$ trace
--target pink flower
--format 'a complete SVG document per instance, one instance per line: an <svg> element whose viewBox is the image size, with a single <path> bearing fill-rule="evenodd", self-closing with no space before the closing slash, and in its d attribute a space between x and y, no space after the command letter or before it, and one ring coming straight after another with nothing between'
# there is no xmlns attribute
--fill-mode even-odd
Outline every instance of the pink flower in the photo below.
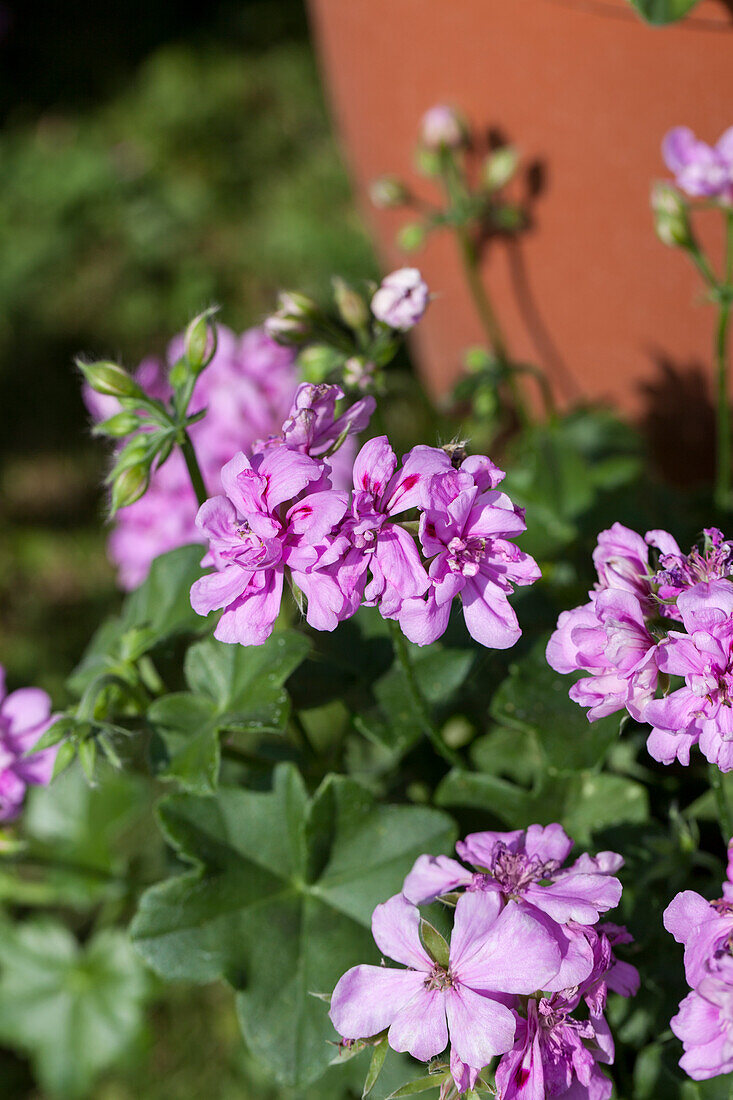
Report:
<svg viewBox="0 0 733 1100"><path fill-rule="evenodd" d="M598 576L597 590L611 588L629 591L638 598L647 611L649 607L650 587L649 547L647 541L634 531L617 522L610 529L599 532L596 548L593 553L593 560Z"/></svg>
<svg viewBox="0 0 733 1100"><path fill-rule="evenodd" d="M555 993L552 997L528 1001L526 1019L518 1016L516 1041L512 1051L504 1055L497 1068L495 1076L499 1100L543 1100L547 1097L565 1097L569 1100L610 1100L613 1085L600 1068L599 1063L612 1063L614 1056L613 1041L604 1017L579 1020L571 1016L579 1000Z"/></svg>
<svg viewBox="0 0 733 1100"><path fill-rule="evenodd" d="M584 934L585 927L595 925L601 913L617 905L621 896L621 882L612 874L624 864L621 856L605 851L594 858L584 854L570 867L563 867L574 844L558 823L545 827L534 824L526 830L473 833L455 845L458 855L476 870L470 870L457 861L444 856L420 856L405 880L403 891L407 898L417 904L429 903L440 896L458 890L496 894L504 905L512 900L536 919L557 942L563 961L553 982L543 988L558 990L577 985L588 978L593 967L593 946Z"/></svg>
<svg viewBox="0 0 733 1100"><path fill-rule="evenodd" d="M353 435L366 428L376 405L375 399L369 395L357 401L340 415L336 416L336 403L345 396L340 387L335 385L303 383L297 387L291 408L279 434L258 445L256 450L279 445L316 457L321 456L335 445L342 436Z"/></svg>
<svg viewBox="0 0 733 1100"><path fill-rule="evenodd" d="M4 669L0 665L0 821L8 821L16 818L22 807L27 785L47 785L51 781L57 749L53 747L31 755L27 755L54 721L49 696L42 690L35 688L23 688L6 695Z"/></svg>
<svg viewBox="0 0 733 1100"><path fill-rule="evenodd" d="M400 626L409 639L419 645L426 645L437 639L447 628L453 599L460 594L467 631L481 644L491 648L504 649L513 646L522 634L516 616L507 599L515 584L529 585L539 578L540 572L535 561L509 541L525 530L524 514L513 505L508 496L495 488L505 475L483 456L473 456L464 461L458 471L452 469L435 475L425 489L422 502L424 511L420 524L420 538L426 558L431 559L429 570L430 584L425 598L406 599L399 612Z"/></svg>
<svg viewBox="0 0 733 1100"><path fill-rule="evenodd" d="M357 606L362 596L368 604L379 604L381 614L389 619L396 616L405 600L423 594L429 586L429 580L413 538L394 518L418 506L426 486L436 472L450 469L450 460L444 451L426 446L416 446L403 459L402 466L398 469L396 456L385 435L369 440L361 449L354 462L353 471L354 488L350 513L340 528L340 537L331 553L340 584L348 600ZM367 585L368 571L372 577Z"/></svg>
<svg viewBox="0 0 733 1100"><path fill-rule="evenodd" d="M716 972L703 978L698 987L684 998L677 1014L670 1022L671 1030L683 1043L684 1053L679 1065L693 1080L702 1080L733 1072L733 958L727 957Z"/></svg>
<svg viewBox="0 0 733 1100"><path fill-rule="evenodd" d="M724 771L733 770L733 584L726 579L698 584L678 595L677 604L687 634L672 630L659 648L656 661L661 672L685 678L685 685L661 699L650 701L645 712L645 719L654 727L648 741L648 750L654 758L668 764L676 758L688 765L690 749L698 741L705 757Z"/></svg>
<svg viewBox="0 0 733 1100"><path fill-rule="evenodd" d="M416 268L402 268L386 276L372 298L371 303L372 313L377 319L396 331L408 331L422 318L430 299L429 289Z"/></svg>
<svg viewBox="0 0 733 1100"><path fill-rule="evenodd" d="M464 124L454 109L444 104L439 104L430 108L424 115L420 123L420 141L426 148L437 151L442 148L457 149L466 144L466 132Z"/></svg>
<svg viewBox="0 0 733 1100"><path fill-rule="evenodd" d="M374 909L372 932L379 950L408 969L363 965L352 968L339 981L332 995L330 1015L337 1031L347 1039L371 1037L388 1028L388 1041L391 1047L425 1062L443 1051L450 1040L452 1068L462 1083L465 1073L482 1069L492 1057L511 1049L517 1024L512 1011L501 1001L504 994L528 994L546 986L558 969L559 961L557 946L538 923L512 903L502 909L497 895L476 892L464 895L456 906L448 967L439 966L426 952L419 935L420 913L400 894Z"/></svg>
<svg viewBox="0 0 733 1100"><path fill-rule="evenodd" d="M711 903L694 891L684 891L677 894L663 914L664 926L685 949L684 960L686 979L691 987L697 986L709 972L717 968L721 960L729 956L731 939L733 935L733 846L729 846L728 855L727 880L723 885L723 897Z"/></svg>
<svg viewBox="0 0 733 1100"><path fill-rule="evenodd" d="M733 576L733 544L724 539L722 532L716 528L709 528L704 531L704 546L702 551L697 547L693 547L687 556L682 553L676 541L665 532L648 532L646 537L650 544L658 547L661 552L659 560L659 569L654 578L660 599L668 602L662 611L678 619L682 618L675 604L680 594L702 581L711 581Z"/></svg>
<svg viewBox="0 0 733 1100"><path fill-rule="evenodd" d="M196 523L210 548L202 563L215 566L216 571L196 580L191 591L192 608L201 615L224 609L214 634L221 641L246 645L261 645L270 635L279 611L286 566L298 587L312 590L314 579L308 575L317 566L325 541L344 515L348 504L347 494L330 489L322 466L307 455L284 448L277 448L249 459L241 452L222 467L221 476L226 495L207 500L198 511ZM326 575L314 582L328 589L327 595L308 608L308 621L322 629L334 629L344 601L337 585ZM321 619L331 608L331 626L324 624Z"/></svg>
<svg viewBox="0 0 733 1100"><path fill-rule="evenodd" d="M224 326L218 326L217 355L197 379L190 407L192 413L207 409L206 416L189 429L206 487L213 494L221 490L220 467L241 450L249 450L257 440L278 430L291 405L296 383L293 351L275 344L261 329L250 329L240 337ZM109 542L109 556L118 567L120 582L125 589L135 588L146 576L153 558L179 546L202 540L195 522L198 505L182 455L176 451L152 477L150 487L141 499L118 513ZM166 365L155 359L144 359L134 377L151 397L166 400L172 395L166 371L183 353L183 335L170 342ZM97 395L86 386L84 398L95 420L105 419L120 410L116 399Z"/></svg>
<svg viewBox="0 0 733 1100"><path fill-rule="evenodd" d="M588 719L593 721L625 708L636 718L643 720L646 709L656 690L658 678L657 643L646 627L643 607L638 598L628 590L608 588L594 593L591 602L585 606L561 613L556 630L551 637L546 650L547 663L557 672L566 673L582 670L591 673L590 677L579 680L570 689L570 697L581 705L589 707Z"/></svg>
<svg viewBox="0 0 733 1100"><path fill-rule="evenodd" d="M677 186L688 195L694 198L701 197L716 198L729 203L733 197L733 127L725 131L714 147L697 138L689 128L681 126L670 130L663 140L662 153L666 166L675 174Z"/></svg>

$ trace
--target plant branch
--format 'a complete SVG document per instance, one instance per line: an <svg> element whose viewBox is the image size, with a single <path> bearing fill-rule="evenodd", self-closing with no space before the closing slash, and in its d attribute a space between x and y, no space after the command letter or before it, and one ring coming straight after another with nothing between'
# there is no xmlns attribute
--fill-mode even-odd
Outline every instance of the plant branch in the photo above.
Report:
<svg viewBox="0 0 733 1100"><path fill-rule="evenodd" d="M184 432L181 448L186 464L189 475L199 506L200 506L209 498L207 492L192 442L188 433Z"/></svg>

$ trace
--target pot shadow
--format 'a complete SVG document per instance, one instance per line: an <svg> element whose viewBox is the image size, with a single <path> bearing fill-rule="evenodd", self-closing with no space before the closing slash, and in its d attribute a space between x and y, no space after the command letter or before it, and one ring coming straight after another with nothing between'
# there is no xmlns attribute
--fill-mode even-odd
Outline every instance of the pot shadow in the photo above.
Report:
<svg viewBox="0 0 733 1100"><path fill-rule="evenodd" d="M658 474L671 484L683 489L712 482L715 472L715 418L707 376L701 364L695 361L677 363L660 350L651 353L657 368L657 376L639 386L644 398L644 411L639 420L641 430L648 442L650 455Z"/></svg>

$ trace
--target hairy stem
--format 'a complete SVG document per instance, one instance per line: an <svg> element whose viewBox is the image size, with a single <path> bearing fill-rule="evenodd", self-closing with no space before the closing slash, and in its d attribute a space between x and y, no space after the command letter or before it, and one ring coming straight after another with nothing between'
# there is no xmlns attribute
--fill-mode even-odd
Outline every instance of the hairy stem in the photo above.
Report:
<svg viewBox="0 0 733 1100"><path fill-rule="evenodd" d="M438 753L454 766L460 766L460 758L444 741L439 730L432 719L429 708L418 682L405 637L396 621L389 618L388 622L395 656L400 666L415 709L419 717L422 730Z"/></svg>

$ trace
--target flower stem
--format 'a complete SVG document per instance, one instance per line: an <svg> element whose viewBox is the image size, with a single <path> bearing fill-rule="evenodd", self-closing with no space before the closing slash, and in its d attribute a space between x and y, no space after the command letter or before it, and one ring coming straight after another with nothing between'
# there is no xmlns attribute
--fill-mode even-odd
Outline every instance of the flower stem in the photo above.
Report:
<svg viewBox="0 0 733 1100"><path fill-rule="evenodd" d="M733 211L725 210L726 223L725 282L717 288L722 292L719 299L715 346L716 386L716 469L715 504L722 510L729 510L731 506L731 425L728 374L728 352L731 306L729 291L733 261Z"/></svg>
<svg viewBox="0 0 733 1100"><path fill-rule="evenodd" d="M421 727L437 752L446 760L454 766L460 766L461 762L459 757L444 741L439 730L432 719L429 707L417 680L414 667L411 660L406 640L396 620L388 619L388 624L395 656L400 666L415 709L419 717Z"/></svg>
<svg viewBox="0 0 733 1100"><path fill-rule="evenodd" d="M184 431L183 441L181 444L181 448L186 464L189 475L199 506L200 506L208 499L208 495L192 442L188 433Z"/></svg>
<svg viewBox="0 0 733 1100"><path fill-rule="evenodd" d="M715 798L719 824L724 844L727 848L733 834L730 811L724 787L723 774L717 766L711 762L708 766L709 782Z"/></svg>

